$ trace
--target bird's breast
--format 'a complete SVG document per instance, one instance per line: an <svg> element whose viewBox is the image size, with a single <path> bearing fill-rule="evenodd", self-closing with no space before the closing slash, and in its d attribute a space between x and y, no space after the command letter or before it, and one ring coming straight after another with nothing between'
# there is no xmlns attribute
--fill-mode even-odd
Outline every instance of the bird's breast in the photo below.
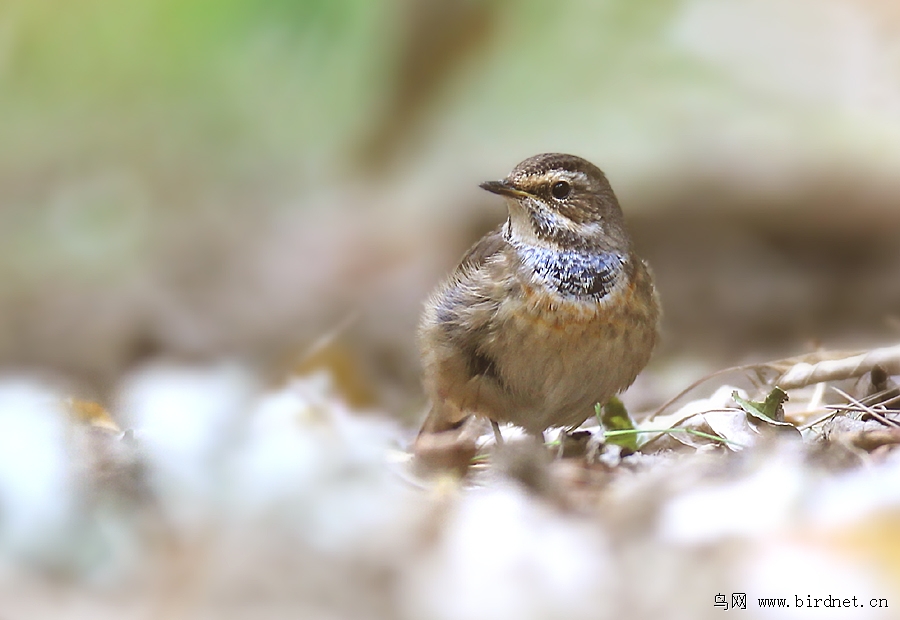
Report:
<svg viewBox="0 0 900 620"><path fill-rule="evenodd" d="M491 346L487 349L515 404L498 415L498 419L505 419L528 428L543 428L550 425L578 424L589 414L594 403L603 401L628 386L647 362L657 337L658 308L652 283L640 265L632 275L622 269L603 297L570 295L539 282L523 283L517 294L508 296L498 308Z"/></svg>

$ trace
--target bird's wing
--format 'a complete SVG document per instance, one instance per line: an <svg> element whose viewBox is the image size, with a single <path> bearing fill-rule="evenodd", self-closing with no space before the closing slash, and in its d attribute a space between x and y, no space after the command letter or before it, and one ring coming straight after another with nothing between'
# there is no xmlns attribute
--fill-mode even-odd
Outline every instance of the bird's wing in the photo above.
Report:
<svg viewBox="0 0 900 620"><path fill-rule="evenodd" d="M508 242L503 238L502 233L503 224L501 225L483 237L470 248L463 257L456 269L456 273L473 271L478 269L492 256L496 255Z"/></svg>

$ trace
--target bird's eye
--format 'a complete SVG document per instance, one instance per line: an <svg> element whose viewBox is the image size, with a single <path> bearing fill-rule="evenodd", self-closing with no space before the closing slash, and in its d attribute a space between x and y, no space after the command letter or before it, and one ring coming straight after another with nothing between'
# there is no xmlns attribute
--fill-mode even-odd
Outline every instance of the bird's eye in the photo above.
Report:
<svg viewBox="0 0 900 620"><path fill-rule="evenodd" d="M571 186L568 182L564 181L557 181L551 188L551 193L554 198L561 200L566 198L570 194L571 190Z"/></svg>

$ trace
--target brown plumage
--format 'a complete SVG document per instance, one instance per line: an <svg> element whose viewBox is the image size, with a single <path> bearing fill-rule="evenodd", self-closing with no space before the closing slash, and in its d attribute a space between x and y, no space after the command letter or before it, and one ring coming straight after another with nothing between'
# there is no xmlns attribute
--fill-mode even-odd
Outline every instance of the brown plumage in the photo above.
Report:
<svg viewBox="0 0 900 620"><path fill-rule="evenodd" d="M628 387L647 363L657 340L659 306L652 279L645 263L634 253L618 202L604 174L590 162L572 155L542 154L521 162L503 181L483 183L483 188L506 197L510 215L506 222L477 242L427 302L418 330L426 391L432 404L417 441L417 452L430 435L457 429L474 414L499 423L510 422L536 435L551 426L576 427L593 414L594 407Z"/></svg>

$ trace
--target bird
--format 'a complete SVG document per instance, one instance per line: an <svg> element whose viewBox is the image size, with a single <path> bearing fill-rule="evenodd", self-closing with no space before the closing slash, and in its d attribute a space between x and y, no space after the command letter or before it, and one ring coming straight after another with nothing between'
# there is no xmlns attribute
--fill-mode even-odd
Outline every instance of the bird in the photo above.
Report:
<svg viewBox="0 0 900 620"><path fill-rule="evenodd" d="M414 452L425 452L436 445L433 437L459 430L474 419L489 419L499 442L499 424L510 423L539 438L550 427L578 428L602 404L630 386L650 359L659 338L660 304L649 266L636 254L620 205L604 173L589 161L573 155L546 152L521 161L503 180L483 182L479 187L505 198L509 217L471 247L451 274L438 285L425 304L417 332L425 390L431 405L416 439Z"/></svg>

